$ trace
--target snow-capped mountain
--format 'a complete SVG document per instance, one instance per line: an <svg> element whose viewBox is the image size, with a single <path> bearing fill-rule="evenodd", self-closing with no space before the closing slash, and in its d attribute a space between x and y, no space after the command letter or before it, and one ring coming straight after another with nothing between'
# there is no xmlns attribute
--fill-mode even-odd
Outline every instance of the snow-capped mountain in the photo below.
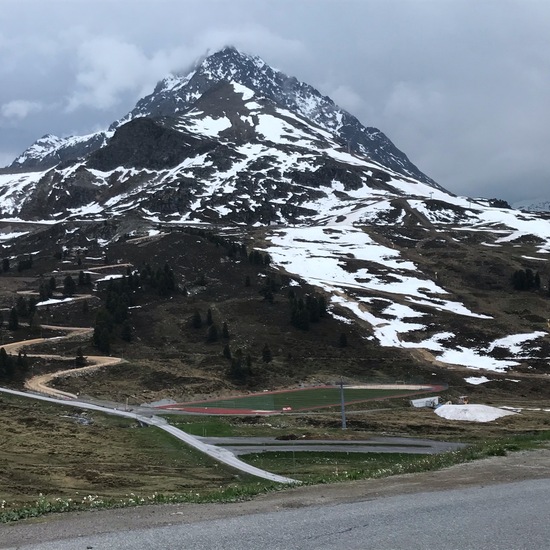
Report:
<svg viewBox="0 0 550 550"><path fill-rule="evenodd" d="M231 47L207 57L186 77L171 76L159 83L153 93L141 100L133 111L112 125L108 132L64 139L49 135L43 137L14 161L12 173L0 174L0 205L5 216L27 219L64 219L77 216L111 216L133 211L152 219L217 222L224 220L236 223L284 223L305 221L316 215L335 215L334 208L342 202L363 200L373 196L403 196L402 186L414 182L419 196L426 197L436 192L451 196L421 172L378 130L364 127L353 117L311 87L272 69L259 58L243 54Z"/></svg>
<svg viewBox="0 0 550 550"><path fill-rule="evenodd" d="M377 128L365 127L353 116L339 107L328 97L324 96L313 87L270 67L259 57L246 55L230 46L208 57L190 73L184 76L170 76L159 83L152 94L139 101L134 110L110 128L113 129L125 122L139 116L173 116L188 110L196 100L211 88L221 82L235 82L253 90L257 96L269 99L279 106L317 124L330 132L347 147L397 172L434 185L434 181L423 173Z"/></svg>
<svg viewBox="0 0 550 550"><path fill-rule="evenodd" d="M214 87L223 82L235 82L253 90L258 97L270 99L279 106L311 121L329 131L339 141L352 151L357 152L395 171L433 185L438 185L413 165L404 153L398 150L390 140L378 129L364 126L354 117L336 105L330 98L323 96L313 87L270 67L260 57L245 55L230 46L206 58L189 74L182 76L171 75L158 83L153 93L139 101L132 111L111 125L110 132L101 132L87 136L64 138L48 135L39 140L23 153L10 165L11 169L26 169L49 168L61 161L79 158L90 152L102 147L115 129L137 117L175 117L189 110L197 99Z"/></svg>
<svg viewBox="0 0 550 550"><path fill-rule="evenodd" d="M547 198L538 198L534 199L526 200L520 202L514 203L513 206L515 209L531 212L550 212L550 200Z"/></svg>
<svg viewBox="0 0 550 550"><path fill-rule="evenodd" d="M15 159L8 169L27 170L35 170L46 169L55 166L61 162L72 160L86 156L87 154L104 146L113 134L113 132L98 132L88 135L63 138L49 134L42 137Z"/></svg>

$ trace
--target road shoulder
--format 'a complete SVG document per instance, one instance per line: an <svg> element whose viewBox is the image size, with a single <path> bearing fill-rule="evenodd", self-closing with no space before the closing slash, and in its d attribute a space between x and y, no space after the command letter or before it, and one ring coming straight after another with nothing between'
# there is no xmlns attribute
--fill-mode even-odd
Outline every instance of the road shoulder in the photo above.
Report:
<svg viewBox="0 0 550 550"><path fill-rule="evenodd" d="M424 492L444 491L460 488L475 487L534 479L550 478L550 447L538 450L519 452L457 465L439 471L403 475L380 479L291 488L257 497L250 501L224 504L192 504L164 505L52 515L41 518L0 526L0 549L72 537L182 523L190 523L311 506L320 506L348 502L370 501L391 496Z"/></svg>

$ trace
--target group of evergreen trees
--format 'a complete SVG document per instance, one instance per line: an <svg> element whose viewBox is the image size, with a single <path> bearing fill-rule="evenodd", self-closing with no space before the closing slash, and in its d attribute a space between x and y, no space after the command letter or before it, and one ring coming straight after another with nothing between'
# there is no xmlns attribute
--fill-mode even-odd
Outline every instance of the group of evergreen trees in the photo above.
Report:
<svg viewBox="0 0 550 550"><path fill-rule="evenodd" d="M8 330L13 331L17 331L20 327L20 320L23 319L28 320L29 325L31 332L38 333L40 329L40 326L36 310L36 299L32 296L27 299L23 296L19 295L15 305L10 310L7 325ZM3 315L0 314L0 327L4 322Z"/></svg>
<svg viewBox="0 0 550 550"><path fill-rule="evenodd" d="M206 340L209 344L218 341L220 337L227 341L230 337L227 323L224 320L221 331L216 323L214 322L213 315L211 308L208 308L205 322L207 327ZM196 329L200 329L203 325L203 321L202 316L199 310L195 310L190 321L191 326Z"/></svg>
<svg viewBox="0 0 550 550"><path fill-rule="evenodd" d="M257 250L253 250L248 254L249 263L254 265L267 266L271 265L271 256L267 253L263 253Z"/></svg>
<svg viewBox="0 0 550 550"><path fill-rule="evenodd" d="M32 256L27 257L29 258L25 258L18 261L18 265L17 268L18 272L20 272L24 270L30 269L33 267L33 263Z"/></svg>
<svg viewBox="0 0 550 550"><path fill-rule="evenodd" d="M279 279L276 275L267 275L264 280L259 292L264 298L267 302L272 303L274 302L274 294L278 292L281 287L281 283Z"/></svg>
<svg viewBox="0 0 550 550"><path fill-rule="evenodd" d="M191 227L183 229L183 231L188 234L202 237L210 242L214 243L217 247L221 247L225 248L229 257L234 257L238 256L245 257L247 256L247 250L245 245L241 243L231 239L201 228L196 228Z"/></svg>
<svg viewBox="0 0 550 550"><path fill-rule="evenodd" d="M291 288L289 296L291 324L294 326L303 330L309 330L311 323L319 322L326 315L327 309L325 297L317 293L311 294L306 294L305 299L301 297L297 297Z"/></svg>
<svg viewBox="0 0 550 550"><path fill-rule="evenodd" d="M132 338L131 326L128 319L128 312L129 308L133 303L135 280L130 277L124 277L109 282L104 298L104 306L97 311L93 337L93 344L101 351L108 354L110 352L111 340L116 327L116 333L125 341L130 342Z"/></svg>
<svg viewBox="0 0 550 550"><path fill-rule="evenodd" d="M19 353L16 357L7 354L3 346L0 350L0 381L3 383L8 383L25 379L29 369L29 365L26 354Z"/></svg>
<svg viewBox="0 0 550 550"><path fill-rule="evenodd" d="M17 263L17 271L20 272L24 270L30 269L33 267L33 263L32 256L29 255L27 258L20 259ZM1 271L5 273L6 272L10 271L11 267L11 263L9 258L3 258L2 263L2 267Z"/></svg>
<svg viewBox="0 0 550 550"><path fill-rule="evenodd" d="M89 272L80 271L78 277L77 283L70 274L66 275L63 280L62 294L66 297L72 297L77 291L77 287L91 287L92 283L91 276ZM40 298L40 301L45 301L52 298L54 292L58 290L56 276L52 276L48 279L41 279L38 290Z"/></svg>
<svg viewBox="0 0 550 550"><path fill-rule="evenodd" d="M202 329L206 324L206 343L215 343L221 339L224 343L222 354L230 363L229 374L231 378L241 383L246 382L252 374L252 358L249 352L246 355L240 347L234 353L231 349L229 341L231 336L227 322L223 321L221 331L215 320L213 314L212 309L208 307L204 321L199 310L195 310L190 320L190 326L195 329ZM266 344L263 353L263 359L267 362L271 361L271 352Z"/></svg>
<svg viewBox="0 0 550 550"><path fill-rule="evenodd" d="M524 269L526 270L521 269L514 272L511 279L512 285L515 290L535 290L540 289L541 285L541 280L540 276L538 272L533 272L530 268Z"/></svg>
<svg viewBox="0 0 550 550"><path fill-rule="evenodd" d="M161 296L168 296L177 291L177 287L174 272L168 264L161 268L154 269L147 263L139 272L128 270L127 275L121 278L110 280L104 293L104 305L97 311L92 343L103 353L110 353L112 339L117 335L123 340L128 342L132 341L132 329L128 317L129 308L135 304L135 296L139 293L153 290Z"/></svg>
<svg viewBox="0 0 550 550"><path fill-rule="evenodd" d="M174 272L167 262L162 270L160 267L155 270L147 263L139 273L139 285L144 289L151 288L156 290L160 296L170 296L175 292L177 287ZM133 277L136 275L129 274L128 277Z"/></svg>

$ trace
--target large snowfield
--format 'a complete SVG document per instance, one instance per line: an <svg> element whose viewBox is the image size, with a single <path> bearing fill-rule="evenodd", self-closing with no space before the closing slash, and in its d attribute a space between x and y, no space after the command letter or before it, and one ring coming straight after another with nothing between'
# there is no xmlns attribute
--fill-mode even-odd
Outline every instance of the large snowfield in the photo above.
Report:
<svg viewBox="0 0 550 550"><path fill-rule="evenodd" d="M399 251L376 242L359 227L344 223L323 226L289 227L271 230L270 245L267 249L276 265L331 294L331 304L348 310L353 316L369 323L372 327L375 337L382 346L409 348L423 348L433 352L436 359L445 363L463 366L472 369L501 373L519 364L516 360L495 359L489 353L496 347L509 349L510 356L523 360L529 358L524 346L546 336L547 332L539 331L530 333L512 334L499 338L484 347L451 346L448 342L456 335L448 332L438 332L420 342L407 340L407 332L427 330L429 322L425 310L443 311L466 317L473 317L490 322L491 316L471 310L451 297L448 292L422 274L415 264L400 257ZM374 298L378 304L386 300L388 306L381 312L375 314L371 306ZM369 267L354 269L350 268L349 259L365 263ZM514 226L508 233L517 233ZM544 233L550 231L550 224Z"/></svg>

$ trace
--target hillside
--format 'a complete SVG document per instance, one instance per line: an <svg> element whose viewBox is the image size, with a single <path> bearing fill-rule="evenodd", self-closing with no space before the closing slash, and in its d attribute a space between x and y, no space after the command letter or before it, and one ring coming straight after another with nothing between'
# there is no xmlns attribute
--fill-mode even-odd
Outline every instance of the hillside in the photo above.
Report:
<svg viewBox="0 0 550 550"><path fill-rule="evenodd" d="M82 298L39 305L33 325L98 326L98 311L103 340L54 344L55 352L97 354L97 350L123 357L128 362L85 377L60 379L61 388L122 401L130 395L145 401L228 394L238 389L257 390L347 379L351 381L435 381L449 384L451 396L470 393L492 399L541 398L547 390L548 327L547 322L550 222L542 215L504 208L501 201L456 197L421 172L379 130L363 125L313 88L270 68L261 59L227 48L203 60L189 75L168 77L106 132L74 138L47 136L21 155L0 178L0 196L3 257L12 267L1 274L5 320L20 291L38 292L53 277L59 290L68 274L77 279L87 274L90 280L76 289ZM520 272L539 282L523 289L512 285L512 276ZM120 320L105 325L104 307ZM105 274L128 278L108 282ZM3 328L6 341L18 336Z"/></svg>

